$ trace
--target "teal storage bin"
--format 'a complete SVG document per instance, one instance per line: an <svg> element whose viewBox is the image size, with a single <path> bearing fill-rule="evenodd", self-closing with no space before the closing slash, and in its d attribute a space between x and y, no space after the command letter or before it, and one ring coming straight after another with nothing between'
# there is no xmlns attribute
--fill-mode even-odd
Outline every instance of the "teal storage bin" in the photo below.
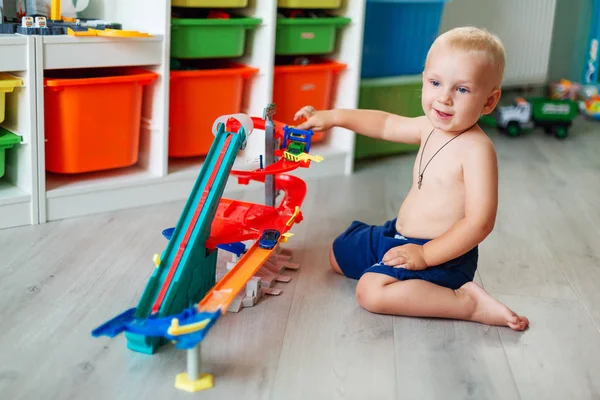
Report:
<svg viewBox="0 0 600 400"><path fill-rule="evenodd" d="M407 75L420 73L424 66L424 62L429 48L439 33L439 28L445 3L451 0L367 0L365 18L361 77L368 78Z"/></svg>
<svg viewBox="0 0 600 400"><path fill-rule="evenodd" d="M363 79L360 84L359 103L359 109L371 109L384 111L408 117L415 117L424 115L421 104L421 97L422 79L420 75L389 78ZM416 152L420 146L378 140L364 136L357 132L355 147L355 159L359 160L367 158L397 154Z"/></svg>

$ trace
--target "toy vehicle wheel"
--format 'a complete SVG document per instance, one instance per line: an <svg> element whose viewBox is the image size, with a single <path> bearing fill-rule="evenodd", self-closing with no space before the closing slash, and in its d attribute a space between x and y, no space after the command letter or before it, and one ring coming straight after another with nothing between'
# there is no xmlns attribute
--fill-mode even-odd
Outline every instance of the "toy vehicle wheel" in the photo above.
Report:
<svg viewBox="0 0 600 400"><path fill-rule="evenodd" d="M521 130L519 125L517 121L512 121L508 123L506 130L507 134L512 137L520 136Z"/></svg>
<svg viewBox="0 0 600 400"><path fill-rule="evenodd" d="M556 137L560 139L562 139L566 138L568 134L567 132L567 128L564 126L557 126L553 128L553 132Z"/></svg>

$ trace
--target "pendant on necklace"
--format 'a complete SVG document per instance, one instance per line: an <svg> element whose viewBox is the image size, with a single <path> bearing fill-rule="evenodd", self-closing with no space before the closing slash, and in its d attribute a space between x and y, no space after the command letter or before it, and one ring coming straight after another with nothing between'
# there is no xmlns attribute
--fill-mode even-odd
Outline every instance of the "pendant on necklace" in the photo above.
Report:
<svg viewBox="0 0 600 400"><path fill-rule="evenodd" d="M421 174L419 175L418 184L418 189L420 189L421 188L423 175Z"/></svg>

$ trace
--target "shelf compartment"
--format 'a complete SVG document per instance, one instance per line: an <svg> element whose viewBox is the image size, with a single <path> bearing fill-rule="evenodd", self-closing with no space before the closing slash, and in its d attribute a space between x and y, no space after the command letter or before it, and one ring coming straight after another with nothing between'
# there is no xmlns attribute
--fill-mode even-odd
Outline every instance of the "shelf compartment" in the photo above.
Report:
<svg viewBox="0 0 600 400"><path fill-rule="evenodd" d="M182 70L171 70L170 77L171 83L170 88L169 157L187 157L202 156L207 154L214 139L212 128L214 121L222 115L241 113L245 81L258 73L258 69L237 63L217 60L178 64Z"/></svg>
<svg viewBox="0 0 600 400"><path fill-rule="evenodd" d="M248 6L248 0L172 0L172 6L175 7L198 8L207 8L211 7L220 8L242 8Z"/></svg>
<svg viewBox="0 0 600 400"><path fill-rule="evenodd" d="M187 59L210 58L239 57L244 55L247 31L254 28L261 23L261 18L243 17L235 17L228 19L190 18L171 18L171 57L176 58Z"/></svg>
<svg viewBox="0 0 600 400"><path fill-rule="evenodd" d="M352 19L344 17L325 17L321 18L278 18L277 23L275 55L303 55L326 54L332 53L335 48L338 29L350 23Z"/></svg>
<svg viewBox="0 0 600 400"><path fill-rule="evenodd" d="M276 65L274 69L274 87L273 96L274 102L277 106L277 120L289 125L296 125L301 121L294 121L294 114L305 105L311 105L319 110L332 108L335 89L336 75L346 68L346 64L324 59L312 59L308 65L285 65L290 61L281 61L282 65ZM324 132L315 132L312 140L316 142L324 140Z"/></svg>
<svg viewBox="0 0 600 400"><path fill-rule="evenodd" d="M0 66L0 72L9 71L19 71L26 70L27 66L27 38L16 35L0 34L0 45L1 49Z"/></svg>
<svg viewBox="0 0 600 400"><path fill-rule="evenodd" d="M5 171L5 158L6 150L11 148L22 141L22 137L6 130L0 126L0 178L4 177Z"/></svg>
<svg viewBox="0 0 600 400"><path fill-rule="evenodd" d="M0 124L4 121L5 117L5 113L6 93L10 93L13 92L14 88L23 84L22 80L5 73L0 73Z"/></svg>
<svg viewBox="0 0 600 400"><path fill-rule="evenodd" d="M93 37L77 37L65 35L57 36L43 36L39 38L43 45L43 69L52 69L80 68L97 67L130 66L161 65L163 56L163 37L159 35L147 38L115 38Z"/></svg>
<svg viewBox="0 0 600 400"><path fill-rule="evenodd" d="M133 165L138 161L143 92L143 87L153 82L159 75L141 68L125 67L127 68L113 68L46 71L44 83L45 151L45 165L47 171L58 173L71 174L126 167Z"/></svg>
<svg viewBox="0 0 600 400"><path fill-rule="evenodd" d="M333 9L340 8L342 4L342 0L278 0L278 7L285 8L301 8L318 9Z"/></svg>

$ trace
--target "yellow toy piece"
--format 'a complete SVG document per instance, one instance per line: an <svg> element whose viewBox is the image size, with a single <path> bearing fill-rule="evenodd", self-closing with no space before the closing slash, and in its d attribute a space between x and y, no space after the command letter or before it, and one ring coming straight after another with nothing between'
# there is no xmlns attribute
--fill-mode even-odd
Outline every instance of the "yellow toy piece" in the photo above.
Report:
<svg viewBox="0 0 600 400"><path fill-rule="evenodd" d="M179 325L179 321L176 317L172 321L170 326L167 331L169 335L176 336L192 333L200 330L204 328L208 324L210 320L206 319L199 322L185 325L181 326Z"/></svg>
<svg viewBox="0 0 600 400"><path fill-rule="evenodd" d="M281 243L287 243L289 239L290 238L295 234L288 232L287 232L282 235Z"/></svg>
<svg viewBox="0 0 600 400"><path fill-rule="evenodd" d="M311 155L306 153L302 153L297 155L295 155L287 151L286 150L283 154L284 158L290 161L297 162L309 160L317 162L320 162L324 160L324 157L318 155L314 156Z"/></svg>
<svg viewBox="0 0 600 400"><path fill-rule="evenodd" d="M286 226L291 226L293 222L297 216L300 212L300 209L297 205L293 214L288 221L287 220Z"/></svg>
<svg viewBox="0 0 600 400"><path fill-rule="evenodd" d="M176 375L175 386L177 389L184 390L188 392L196 392L212 388L214 385L214 376L211 374L200 374L200 378L194 381L189 380L188 375L186 372Z"/></svg>
<svg viewBox="0 0 600 400"><path fill-rule="evenodd" d="M156 267L159 267L160 263L160 258L159 254L154 254L153 258L153 262L154 262Z"/></svg>
<svg viewBox="0 0 600 400"><path fill-rule="evenodd" d="M128 31L116 29L108 29L101 30L90 28L78 30L74 30L69 26L67 34L73 36L90 36L113 37L117 38L120 37L128 38L145 37L154 37L147 33L140 32L136 31Z"/></svg>
<svg viewBox="0 0 600 400"><path fill-rule="evenodd" d="M303 153L298 156L301 161L308 160L314 161L316 162L320 162L324 160L324 157L318 155L314 156L310 155L306 153Z"/></svg>
<svg viewBox="0 0 600 400"><path fill-rule="evenodd" d="M96 30L96 35L106 37L154 37L147 33L140 32L136 31L131 31L115 29L110 29L109 28L102 30Z"/></svg>

